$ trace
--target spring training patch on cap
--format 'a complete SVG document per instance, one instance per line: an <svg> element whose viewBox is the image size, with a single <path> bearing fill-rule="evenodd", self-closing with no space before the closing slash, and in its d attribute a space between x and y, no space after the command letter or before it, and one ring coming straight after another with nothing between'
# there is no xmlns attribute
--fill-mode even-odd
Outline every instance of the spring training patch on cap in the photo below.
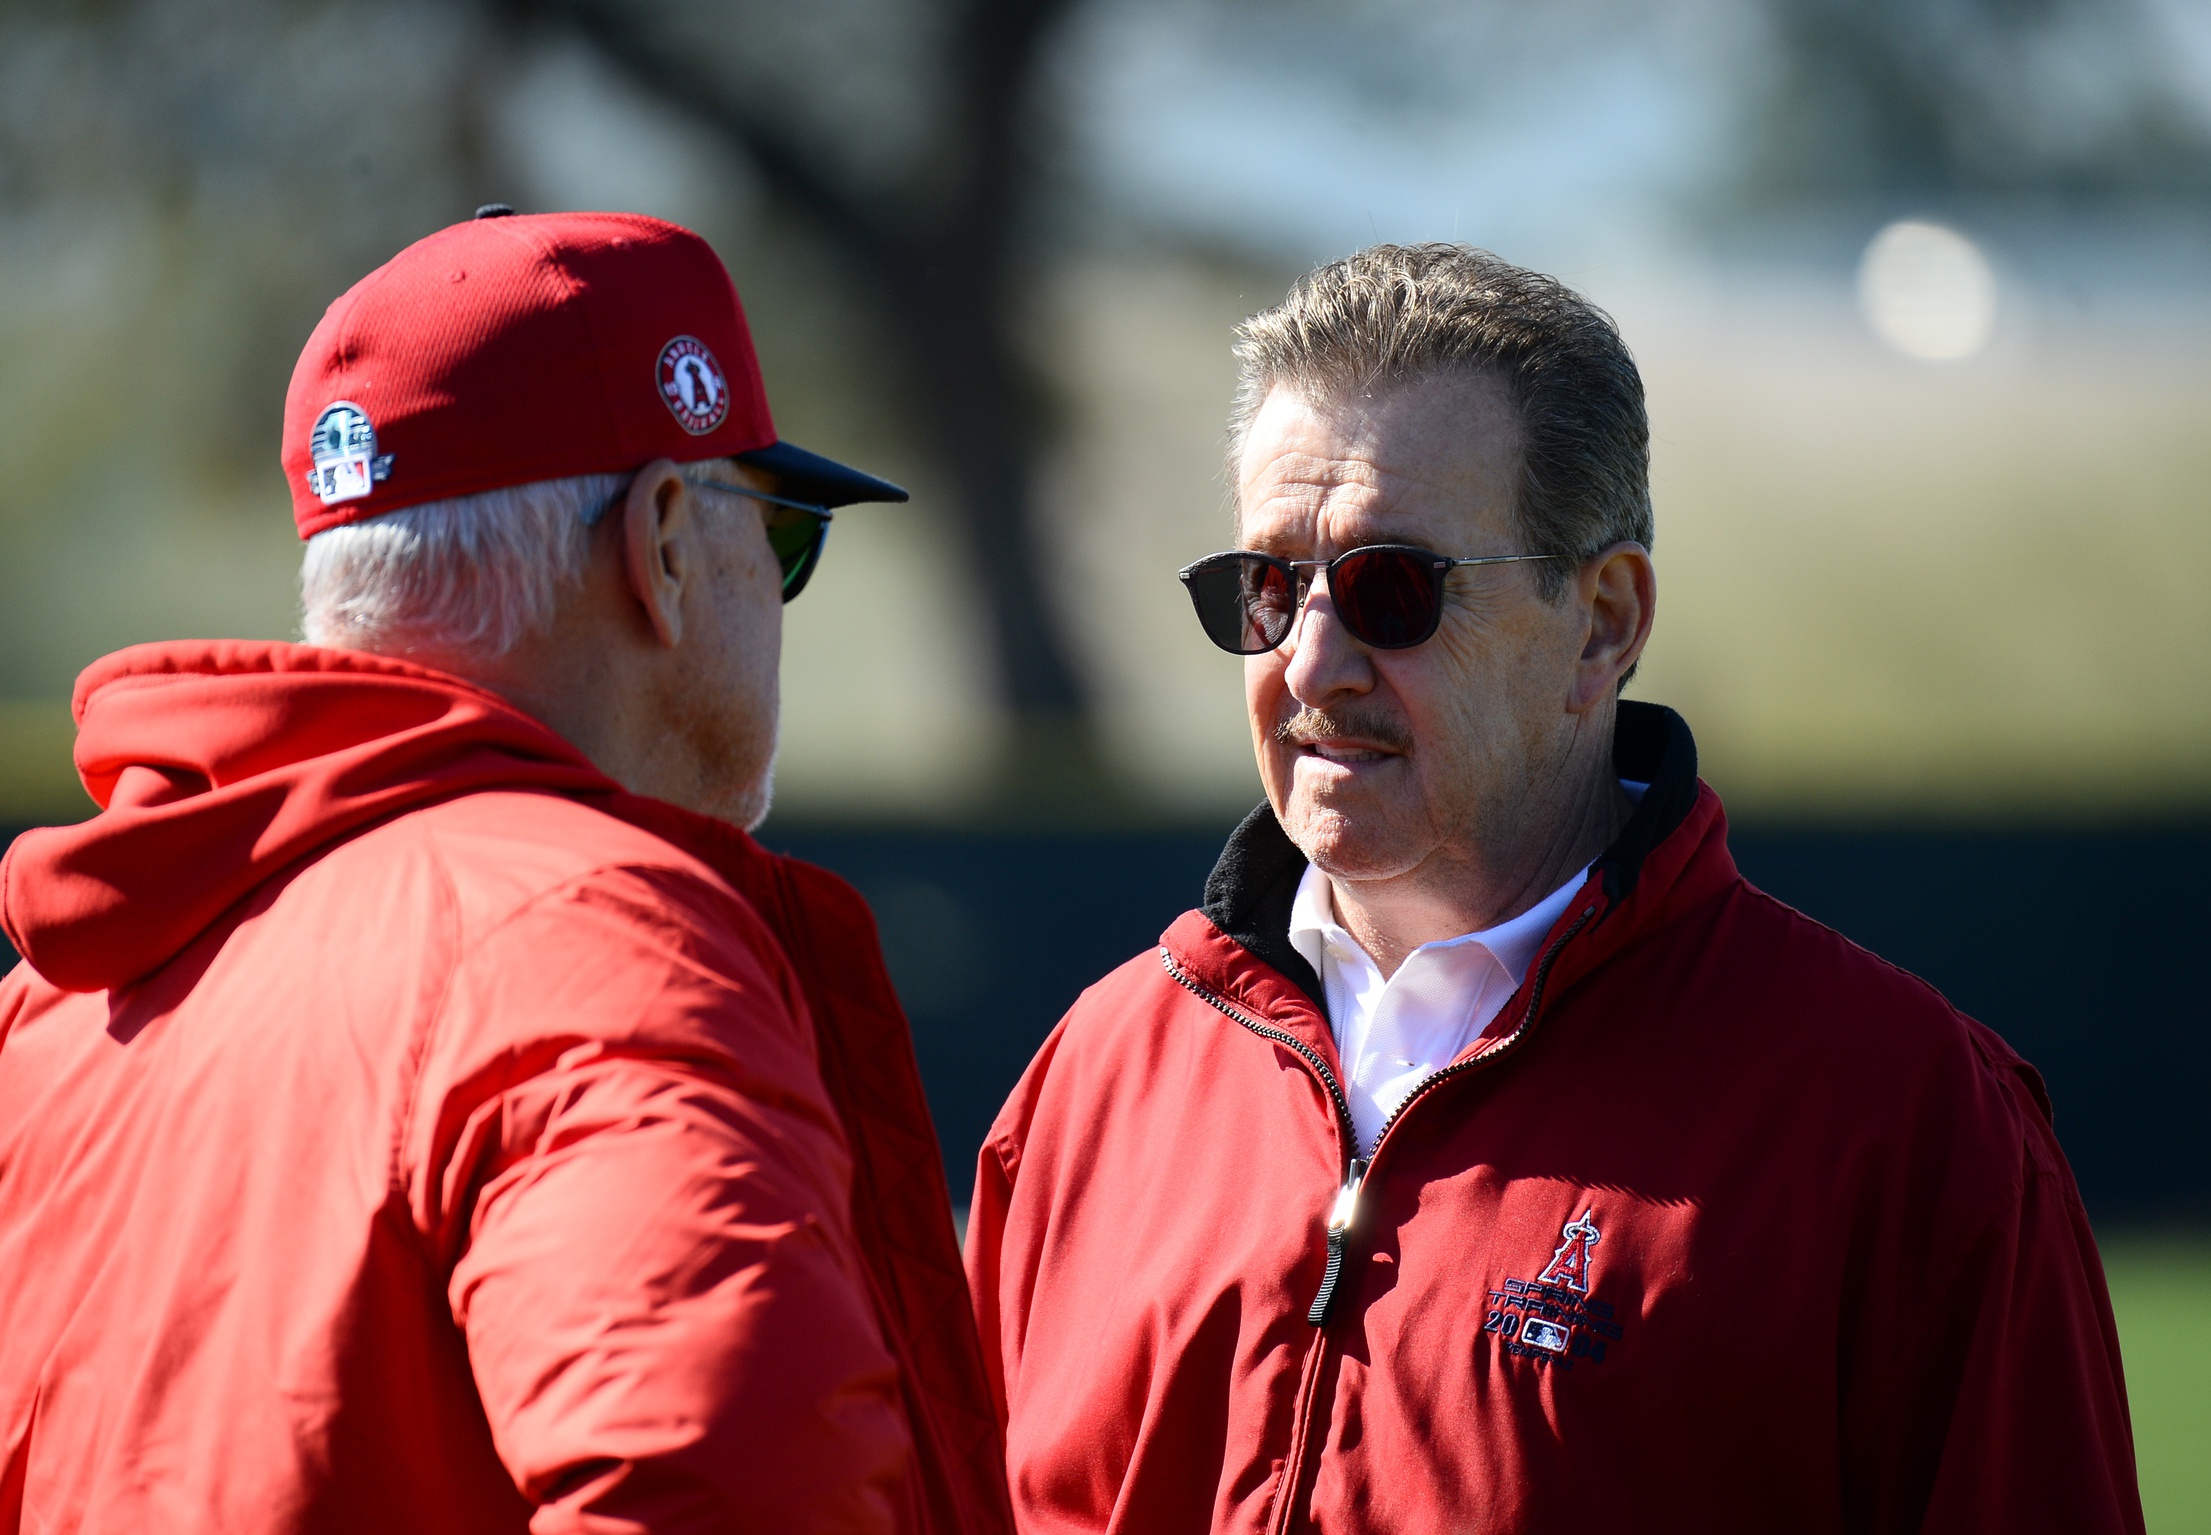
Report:
<svg viewBox="0 0 2211 1535"><path fill-rule="evenodd" d="M308 485L326 506L370 496L376 484L389 478L394 455L377 453L376 431L366 412L350 401L340 401L327 406L317 418L310 435L311 467L307 476Z"/></svg>
<svg viewBox="0 0 2211 1535"><path fill-rule="evenodd" d="M681 426L692 435L704 435L721 425L729 410L729 391L723 372L711 351L699 340L684 334L668 342L659 354L657 373L662 398Z"/></svg>

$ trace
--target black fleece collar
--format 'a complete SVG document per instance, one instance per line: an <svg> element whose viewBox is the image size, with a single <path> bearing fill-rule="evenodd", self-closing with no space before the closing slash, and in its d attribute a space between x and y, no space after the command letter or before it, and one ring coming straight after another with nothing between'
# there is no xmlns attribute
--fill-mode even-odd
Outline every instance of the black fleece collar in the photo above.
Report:
<svg viewBox="0 0 2211 1535"><path fill-rule="evenodd" d="M1289 942L1290 909L1308 860L1283 831L1269 805L1264 802L1247 815L1231 835L1205 886L1201 912L1222 932L1297 985L1327 1015L1325 989L1310 963ZM1613 757L1617 777L1651 785L1627 825L1597 861L1610 909L1616 909L1636 886L1645 858L1684 822L1697 800L1697 756L1689 726L1674 710L1655 704L1623 700L1618 706Z"/></svg>
<svg viewBox="0 0 2211 1535"><path fill-rule="evenodd" d="M1206 882L1201 911L1219 930L1295 983L1326 1013L1325 990L1311 964L1290 944L1288 932L1292 904L1308 860L1284 833L1269 804L1263 801L1236 827Z"/></svg>
<svg viewBox="0 0 2211 1535"><path fill-rule="evenodd" d="M1662 705L1623 700L1618 706L1613 755L1615 776L1650 786L1629 822L1597 861L1610 909L1616 909L1635 887L1646 858L1684 823L1698 799L1698 766L1696 748L1690 729L1678 713Z"/></svg>

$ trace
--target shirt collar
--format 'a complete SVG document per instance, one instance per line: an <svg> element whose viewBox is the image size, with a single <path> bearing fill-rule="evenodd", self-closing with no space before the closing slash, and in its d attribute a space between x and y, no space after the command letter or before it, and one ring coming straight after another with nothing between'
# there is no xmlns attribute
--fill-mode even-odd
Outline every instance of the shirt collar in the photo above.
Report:
<svg viewBox="0 0 2211 1535"><path fill-rule="evenodd" d="M1522 983L1542 941L1589 875L1586 866L1529 910L1486 929L1422 945L1414 953L1477 945L1487 950L1508 973L1515 988ZM1302 875L1292 905L1289 932L1290 943L1320 974L1329 943L1357 947L1357 940L1335 921L1331 886L1325 874L1309 863Z"/></svg>
<svg viewBox="0 0 2211 1535"><path fill-rule="evenodd" d="M1330 933L1341 931L1334 922L1332 892L1325 875L1309 861L1300 878L1291 908L1288 934L1291 945L1312 967L1316 975L1325 976L1323 960Z"/></svg>

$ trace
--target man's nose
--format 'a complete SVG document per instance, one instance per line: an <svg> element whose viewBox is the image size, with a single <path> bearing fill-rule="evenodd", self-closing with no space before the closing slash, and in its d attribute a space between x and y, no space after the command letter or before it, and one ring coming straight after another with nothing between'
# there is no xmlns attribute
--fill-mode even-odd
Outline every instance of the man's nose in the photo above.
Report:
<svg viewBox="0 0 2211 1535"><path fill-rule="evenodd" d="M1369 691L1374 679L1370 653L1349 633L1334 605L1325 572L1317 572L1283 646L1288 657L1284 681L1301 704L1316 705L1336 695Z"/></svg>

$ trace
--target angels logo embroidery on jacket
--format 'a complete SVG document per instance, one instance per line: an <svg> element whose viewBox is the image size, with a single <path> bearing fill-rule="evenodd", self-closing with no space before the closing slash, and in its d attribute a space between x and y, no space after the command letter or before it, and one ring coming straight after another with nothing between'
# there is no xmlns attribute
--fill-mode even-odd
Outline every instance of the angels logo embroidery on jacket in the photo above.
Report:
<svg viewBox="0 0 2211 1535"><path fill-rule="evenodd" d="M1537 1283L1547 1285L1561 1285L1581 1294L1589 1293L1588 1273L1592 1250L1601 1239L1601 1234L1591 1220L1592 1211L1587 1211L1562 1228L1562 1239L1549 1264L1539 1276Z"/></svg>
<svg viewBox="0 0 2211 1535"><path fill-rule="evenodd" d="M1608 1345L1617 1346L1624 1336L1611 1304L1590 1297L1592 1256L1602 1237L1591 1209L1566 1224L1550 1261L1534 1282L1509 1277L1489 1293L1490 1308L1482 1331L1495 1337L1504 1353L1563 1370L1571 1369L1577 1359L1595 1365L1605 1360Z"/></svg>

